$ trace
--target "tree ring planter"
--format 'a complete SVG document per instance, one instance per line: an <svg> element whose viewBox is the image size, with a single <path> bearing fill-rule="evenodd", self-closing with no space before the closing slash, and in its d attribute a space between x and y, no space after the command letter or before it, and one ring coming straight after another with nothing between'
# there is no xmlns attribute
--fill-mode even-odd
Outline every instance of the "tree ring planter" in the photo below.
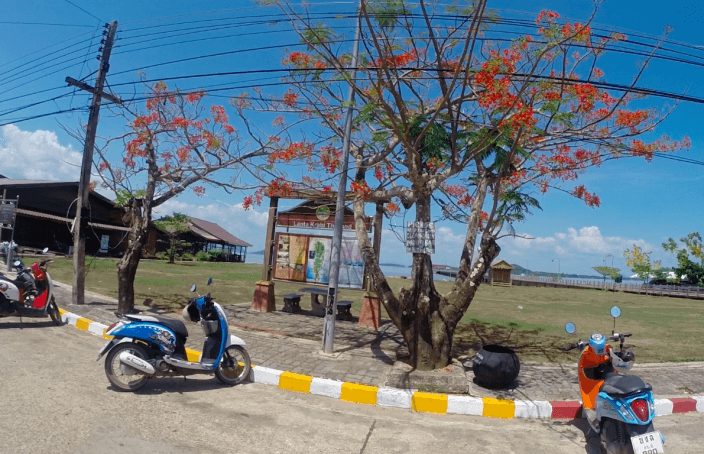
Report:
<svg viewBox="0 0 704 454"><path fill-rule="evenodd" d="M484 345L472 359L474 374L476 383L484 387L492 389L500 389L507 388L515 380L519 373L520 369L520 365L518 357L514 351L509 348L498 345Z"/></svg>

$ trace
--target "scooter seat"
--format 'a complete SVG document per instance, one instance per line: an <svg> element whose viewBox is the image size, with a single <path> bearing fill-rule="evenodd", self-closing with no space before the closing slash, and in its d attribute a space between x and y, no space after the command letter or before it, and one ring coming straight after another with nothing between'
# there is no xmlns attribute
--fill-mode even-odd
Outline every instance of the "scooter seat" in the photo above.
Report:
<svg viewBox="0 0 704 454"><path fill-rule="evenodd" d="M644 382L641 378L635 375L613 374L606 378L600 390L602 392L615 397L623 397L629 394L652 391L652 387Z"/></svg>
<svg viewBox="0 0 704 454"><path fill-rule="evenodd" d="M187 329L185 325L182 321L175 319L168 318L156 317L159 321L159 323L164 325L171 329L178 335L180 335L187 339L188 333Z"/></svg>
<svg viewBox="0 0 704 454"><path fill-rule="evenodd" d="M165 326L169 328L177 334L185 338L189 337L188 336L188 332L186 327L184 323L178 319L174 319L162 317L158 317L150 315L134 314L124 315L129 319L147 322L152 322L160 324Z"/></svg>

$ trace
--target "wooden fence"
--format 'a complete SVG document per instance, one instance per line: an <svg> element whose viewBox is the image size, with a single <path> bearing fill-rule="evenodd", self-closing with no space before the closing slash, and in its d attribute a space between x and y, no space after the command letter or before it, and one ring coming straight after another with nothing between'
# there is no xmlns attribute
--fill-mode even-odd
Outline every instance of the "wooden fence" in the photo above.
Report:
<svg viewBox="0 0 704 454"><path fill-rule="evenodd" d="M632 284L628 283L601 282L590 280L567 280L563 279L557 280L548 277L516 276L512 276L512 285L523 286L532 286L562 288L598 289L616 291L646 295L673 297L696 299L704 299L704 288L693 286L661 285Z"/></svg>

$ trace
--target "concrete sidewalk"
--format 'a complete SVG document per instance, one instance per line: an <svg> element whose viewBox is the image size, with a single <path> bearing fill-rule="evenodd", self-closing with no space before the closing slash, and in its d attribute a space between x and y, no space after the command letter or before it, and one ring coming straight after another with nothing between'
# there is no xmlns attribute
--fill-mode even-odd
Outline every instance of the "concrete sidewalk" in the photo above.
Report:
<svg viewBox="0 0 704 454"><path fill-rule="evenodd" d="M579 412L579 391L576 365L527 362L522 362L520 373L513 389L501 390L490 390L474 384L470 361L456 362L442 370L430 372L411 371L409 366L396 359L407 354L398 330L389 321L377 330L360 327L357 322L337 321L335 336L335 353L328 355L321 352L323 320L304 311L296 315L282 312L263 313L249 309L250 303L225 306L233 334L245 340L253 363L261 371L270 370L308 377L301 380L310 382L310 378L363 385L380 389L405 390L416 390L429 393L447 393L490 402L506 399L514 401L551 403L552 414L556 404L564 407L564 417L575 417ZM636 364L632 371L652 385L655 397L659 400L659 412L704 411L704 381L704 362L688 363ZM78 316L107 325L116 321L117 301L111 298L87 292L85 305L71 305L71 286L58 283L55 293L59 307ZM204 337L198 325L189 323L188 348L201 351ZM180 317L173 313L160 313L151 308L137 305L136 309L166 317Z"/></svg>

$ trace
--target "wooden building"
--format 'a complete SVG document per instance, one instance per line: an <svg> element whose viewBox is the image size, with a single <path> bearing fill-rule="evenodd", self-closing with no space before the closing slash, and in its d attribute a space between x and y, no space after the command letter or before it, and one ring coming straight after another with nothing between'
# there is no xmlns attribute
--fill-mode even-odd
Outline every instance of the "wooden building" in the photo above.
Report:
<svg viewBox="0 0 704 454"><path fill-rule="evenodd" d="M218 261L233 262L245 262L247 249L252 245L234 236L217 224L189 216L190 222L188 226L189 230L178 235L178 240L191 244L181 248L183 252L189 252L194 254L200 251L223 251L218 257ZM152 255L156 252L165 252L169 247L168 234L155 227L150 232L146 248L148 254Z"/></svg>
<svg viewBox="0 0 704 454"><path fill-rule="evenodd" d="M511 273L514 268L513 266L504 260L501 260L491 265L490 281L491 285L506 286L511 286Z"/></svg>
<svg viewBox="0 0 704 454"><path fill-rule="evenodd" d="M9 241L12 233L13 240L21 247L42 249L47 246L52 252L67 253L73 244L72 224L75 218L76 202L78 195L78 182L13 179L0 177L0 194L11 200L18 199L14 230L3 229L1 241ZM86 241L86 254L93 255L98 254L103 235L109 238L107 255L120 256L126 245L126 236L130 229L122 223L122 211L110 200L94 191L89 194L89 218Z"/></svg>

